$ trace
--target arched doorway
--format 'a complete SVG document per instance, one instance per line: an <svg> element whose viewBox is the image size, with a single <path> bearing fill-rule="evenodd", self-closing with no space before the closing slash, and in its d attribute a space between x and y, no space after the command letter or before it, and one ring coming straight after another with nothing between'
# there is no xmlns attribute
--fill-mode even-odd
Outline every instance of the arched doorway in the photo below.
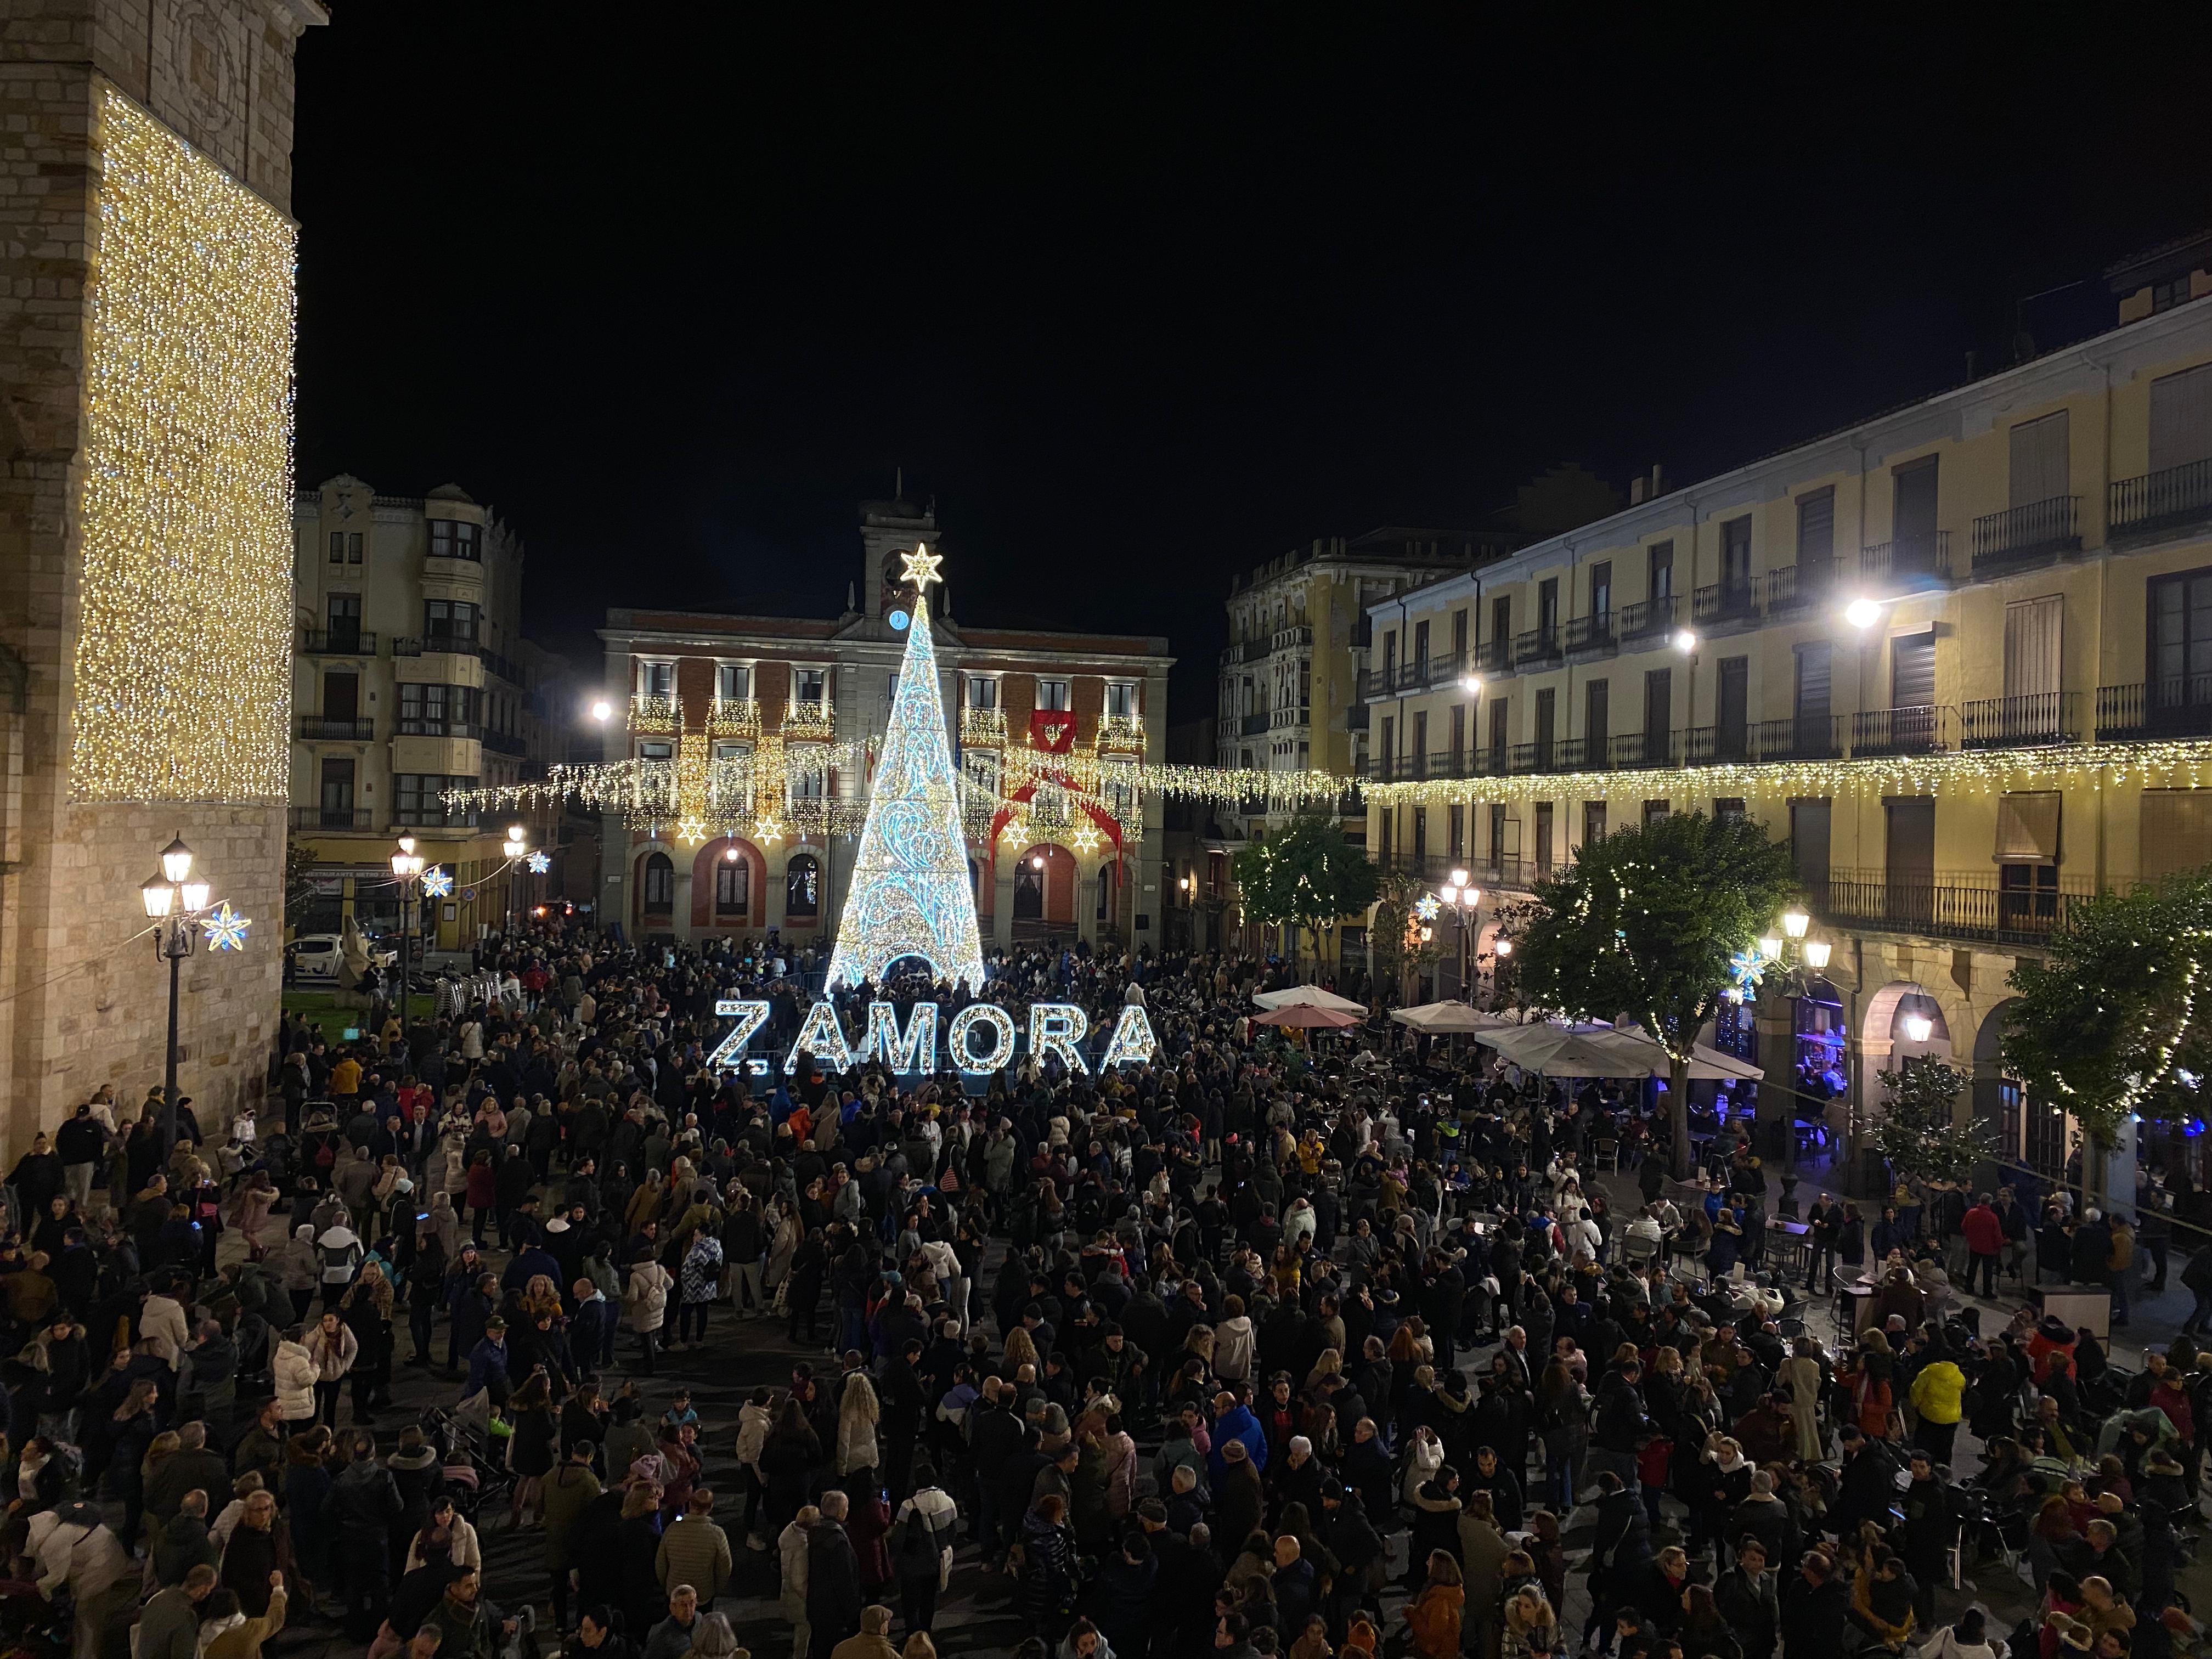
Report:
<svg viewBox="0 0 2212 1659"><path fill-rule="evenodd" d="M802 852L793 854L787 865L785 915L787 921L797 924L812 924L819 920L822 898L820 889L820 864L813 854Z"/></svg>
<svg viewBox="0 0 2212 1659"><path fill-rule="evenodd" d="M1998 1144L1998 1158L2006 1164L2021 1163L2054 1179L2063 1171L2067 1150L2066 1115L2053 1104L2028 1099L2020 1083L2004 1073L2002 1055L2003 1029L2008 1011L2019 999L2008 999L1985 1017L1976 1034L1972 1055L1974 1109L1977 1118L1993 1127Z"/></svg>
<svg viewBox="0 0 2212 1659"><path fill-rule="evenodd" d="M763 926L765 918L766 860L757 848L739 837L720 837L702 846L695 856L690 905L694 928L725 931Z"/></svg>
<svg viewBox="0 0 2212 1659"><path fill-rule="evenodd" d="M672 861L664 851L653 850L644 856L640 867L638 924L641 929L666 928L673 926L674 898L673 886L675 872Z"/></svg>
<svg viewBox="0 0 2212 1659"><path fill-rule="evenodd" d="M1014 873L1014 921L1072 927L1075 919L1077 869L1073 855L1066 849L1052 843L1035 843L1023 851Z"/></svg>

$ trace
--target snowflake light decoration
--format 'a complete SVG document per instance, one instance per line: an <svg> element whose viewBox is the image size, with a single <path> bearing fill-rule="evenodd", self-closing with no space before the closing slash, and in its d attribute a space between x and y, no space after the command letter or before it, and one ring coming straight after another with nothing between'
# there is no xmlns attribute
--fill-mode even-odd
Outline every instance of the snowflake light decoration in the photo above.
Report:
<svg viewBox="0 0 2212 1659"><path fill-rule="evenodd" d="M1028 823L1017 816L1009 819L1000 837L1001 843L1017 848L1027 845L1030 833Z"/></svg>
<svg viewBox="0 0 2212 1659"><path fill-rule="evenodd" d="M1076 829L1071 838L1079 850L1086 854L1096 851L1103 843L1104 837L1093 823L1085 823Z"/></svg>
<svg viewBox="0 0 2212 1659"><path fill-rule="evenodd" d="M250 919L237 914L228 902L225 900L214 913L204 918L202 923L206 940L211 949L218 951L241 951L252 923Z"/></svg>
<svg viewBox="0 0 2212 1659"><path fill-rule="evenodd" d="M1756 987L1768 965L1767 961L1756 949L1736 951L1730 959L1730 970L1740 1000L1743 991Z"/></svg>
<svg viewBox="0 0 2212 1659"><path fill-rule="evenodd" d="M785 830L779 818L771 814L759 819L755 827L753 838L763 844L771 846L780 843L785 837Z"/></svg>
<svg viewBox="0 0 2212 1659"><path fill-rule="evenodd" d="M1414 914L1424 923L1433 921L1441 910L1441 903L1435 895L1430 894L1422 896L1413 906Z"/></svg>
<svg viewBox="0 0 2212 1659"><path fill-rule="evenodd" d="M526 859L526 867L531 873L543 875L550 871L550 855L542 851L531 853Z"/></svg>
<svg viewBox="0 0 2212 1659"><path fill-rule="evenodd" d="M453 890L454 878L453 873L441 866L434 866L422 873L421 879L422 890L426 896L442 899L450 896Z"/></svg>
<svg viewBox="0 0 2212 1659"><path fill-rule="evenodd" d="M696 817L686 817L679 821L676 832L678 840L685 845L695 847L702 843L707 838L707 827L702 820Z"/></svg>

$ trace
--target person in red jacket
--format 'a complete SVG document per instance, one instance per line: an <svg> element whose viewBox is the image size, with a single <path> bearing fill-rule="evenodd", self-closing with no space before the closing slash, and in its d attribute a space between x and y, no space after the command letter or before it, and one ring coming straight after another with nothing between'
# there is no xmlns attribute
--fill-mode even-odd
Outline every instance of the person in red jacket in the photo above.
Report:
<svg viewBox="0 0 2212 1659"><path fill-rule="evenodd" d="M2005 1238L2002 1223L1993 1206L1990 1194L1983 1191L1962 1219L1962 1228L1971 1255L1966 1285L1971 1294L1977 1273L1982 1277L1982 1296L1996 1298L1997 1277Z"/></svg>

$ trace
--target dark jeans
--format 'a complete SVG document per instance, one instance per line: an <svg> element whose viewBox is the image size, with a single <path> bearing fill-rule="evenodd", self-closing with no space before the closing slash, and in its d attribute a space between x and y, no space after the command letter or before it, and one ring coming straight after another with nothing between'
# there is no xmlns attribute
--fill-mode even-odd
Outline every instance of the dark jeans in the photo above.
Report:
<svg viewBox="0 0 2212 1659"><path fill-rule="evenodd" d="M939 1595L939 1580L934 1575L923 1577L901 1577L900 1584L902 1614L908 1633L927 1632L932 1630Z"/></svg>
<svg viewBox="0 0 2212 1659"><path fill-rule="evenodd" d="M337 1411L342 1386L341 1381L318 1381L314 1385L316 1398L316 1420L335 1430L337 1426Z"/></svg>
<svg viewBox="0 0 2212 1659"><path fill-rule="evenodd" d="M657 1342L657 1331L639 1331L639 1335L642 1357L641 1363L643 1370L648 1375L654 1375Z"/></svg>
<svg viewBox="0 0 2212 1659"><path fill-rule="evenodd" d="M2180 1328L2185 1333L2193 1334L2203 1328L2212 1328L2212 1288L2194 1289L2195 1307Z"/></svg>
<svg viewBox="0 0 2212 1659"><path fill-rule="evenodd" d="M687 1302L679 1305L677 1340L680 1341L698 1340L702 1341L706 1339L708 1311L713 1304L709 1302L692 1303Z"/></svg>
<svg viewBox="0 0 2212 1659"><path fill-rule="evenodd" d="M1994 1299L1997 1294L1996 1286L1999 1275L2000 1258L1995 1255L1984 1255L1977 1253L1971 1257L1967 1281L1970 1292L1977 1273L1980 1276L1983 1286L1981 1293L1984 1297Z"/></svg>
<svg viewBox="0 0 2212 1659"><path fill-rule="evenodd" d="M410 1309L410 1327L413 1342L413 1354L411 1363L426 1365L431 1363L430 1352L433 1338L434 1307L419 1306Z"/></svg>
<svg viewBox="0 0 2212 1659"><path fill-rule="evenodd" d="M1938 1466L1948 1466L1950 1462L1958 1426L1956 1423L1941 1424L1932 1423L1923 1417L1919 1420L1913 1435L1914 1445L1927 1451L1932 1462Z"/></svg>
<svg viewBox="0 0 2212 1659"><path fill-rule="evenodd" d="M385 1617L389 1591L387 1553L384 1540L357 1543L341 1536L336 1553L347 1632L354 1640L365 1642L373 1638Z"/></svg>

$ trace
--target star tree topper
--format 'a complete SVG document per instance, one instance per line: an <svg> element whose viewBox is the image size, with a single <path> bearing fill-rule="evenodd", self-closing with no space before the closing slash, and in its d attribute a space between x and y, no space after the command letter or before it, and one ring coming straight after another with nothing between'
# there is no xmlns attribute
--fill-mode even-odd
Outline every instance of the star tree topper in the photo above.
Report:
<svg viewBox="0 0 2212 1659"><path fill-rule="evenodd" d="M926 545L918 544L915 550L902 556L905 580L915 585L918 592L925 592L927 586L942 580L937 573L943 556L930 553Z"/></svg>

